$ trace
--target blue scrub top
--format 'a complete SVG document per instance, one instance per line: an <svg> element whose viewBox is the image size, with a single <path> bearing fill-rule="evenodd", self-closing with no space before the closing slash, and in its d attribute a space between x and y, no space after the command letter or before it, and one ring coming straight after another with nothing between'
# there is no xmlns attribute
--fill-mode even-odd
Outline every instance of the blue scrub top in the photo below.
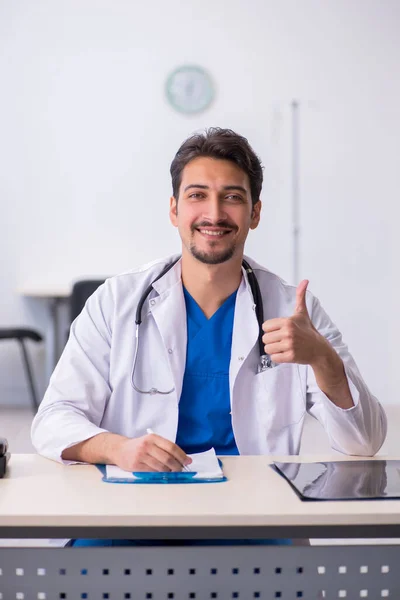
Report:
<svg viewBox="0 0 400 600"><path fill-rule="evenodd" d="M205 451L213 447L218 455L239 455L232 428L229 382L229 371L236 292L234 292L208 320L204 313L184 287L187 319L187 348L186 363L179 409L178 429L176 443L188 454Z"/></svg>

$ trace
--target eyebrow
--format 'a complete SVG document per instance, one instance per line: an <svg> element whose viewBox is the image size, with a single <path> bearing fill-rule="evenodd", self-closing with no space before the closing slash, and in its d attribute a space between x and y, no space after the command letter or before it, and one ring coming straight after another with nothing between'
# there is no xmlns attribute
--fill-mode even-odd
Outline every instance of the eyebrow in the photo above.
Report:
<svg viewBox="0 0 400 600"><path fill-rule="evenodd" d="M244 193L245 194L247 194L247 190L244 187L236 185L227 185L229 186L224 186L223 189L225 191L229 191L238 190ZM210 187L202 184L190 184L184 188L184 192L185 192L190 189L194 188L201 189L205 189L206 191Z"/></svg>

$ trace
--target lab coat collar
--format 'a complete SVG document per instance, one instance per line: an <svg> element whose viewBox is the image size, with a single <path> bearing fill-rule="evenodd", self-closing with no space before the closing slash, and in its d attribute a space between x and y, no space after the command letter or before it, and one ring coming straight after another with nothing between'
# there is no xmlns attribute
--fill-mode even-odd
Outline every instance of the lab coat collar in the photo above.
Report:
<svg viewBox="0 0 400 600"><path fill-rule="evenodd" d="M182 267L182 258L180 257L176 264L161 278L153 284L154 290L161 296L171 288L177 284L177 283L181 283ZM179 255L172 255L165 264L171 263L178 258ZM160 270L162 270L163 266Z"/></svg>
<svg viewBox="0 0 400 600"><path fill-rule="evenodd" d="M230 374L229 378L230 382L230 395L231 399L234 397L233 392L235 381L240 370L257 342L259 329L255 309L255 305L247 275L243 268L243 277L237 293L235 309L233 329L231 351Z"/></svg>
<svg viewBox="0 0 400 600"><path fill-rule="evenodd" d="M255 306L254 300L251 289L248 279L248 275L246 271L242 265L242 267L243 279L241 280L245 283L245 288L252 299L253 301L253 305ZM253 268L254 262L253 260L246 256L243 256L243 259L249 264L251 268Z"/></svg>
<svg viewBox="0 0 400 600"><path fill-rule="evenodd" d="M161 278L153 284L154 290L161 296L165 292L178 283L181 282L182 272L182 257L180 257L176 264ZM252 299L254 305L254 300L252 296L250 285L248 281L248 274L242 266L242 271L243 277L239 289L243 283L246 290ZM171 263L178 258L179 255L173 255L169 257L167 262ZM243 258L253 267L253 261L246 256Z"/></svg>

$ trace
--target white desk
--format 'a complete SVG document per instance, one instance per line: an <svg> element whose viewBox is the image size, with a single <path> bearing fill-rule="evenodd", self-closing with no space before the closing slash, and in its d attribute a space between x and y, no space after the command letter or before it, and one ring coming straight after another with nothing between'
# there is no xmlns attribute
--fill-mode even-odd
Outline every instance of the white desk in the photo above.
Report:
<svg viewBox="0 0 400 600"><path fill-rule="evenodd" d="M267 457L228 457L223 460L228 481L224 483L191 485L123 485L103 483L96 466L80 465L65 467L34 455L13 455L7 477L0 481L0 537L87 537L172 540L307 537L376 537L400 537L400 501L328 502L303 503L281 477L269 467ZM18 591L23 579L4 577L18 568L26 569L26 589L34 590L36 599L46 583L36 575L35 568L48 568L47 590L77 590L78 582L84 593L106 593L111 580L101 576L100 567L112 574L113 596L86 596L100 598L254 598L318 598L318 590L347 590L348 596L328 595L324 597L360 598L360 590L370 590L367 598L381 598L389 589L391 597L400 597L400 575L396 566L400 555L400 546L347 546L321 547L230 546L224 550L213 546L183 546L177 542L175 546L164 547L28 549L12 548L0 549L0 566L3 570L0 586L8 581L6 591ZM122 565L134 578L135 595L129 596L128 574L121 571ZM100 575L91 579L79 577L82 566ZM309 461L334 459L314 456ZM72 578L60 574L67 569ZM274 591L285 595L264 595ZM325 571L320 574L317 568L322 565ZM209 596L222 591L227 595ZM149 580L153 571L159 575ZM245 595L231 596L240 591Z"/></svg>
<svg viewBox="0 0 400 600"><path fill-rule="evenodd" d="M47 288L23 287L17 290L17 293L25 297L45 302L48 307L50 316L49 325L46 331L45 339L46 351L46 383L48 382L62 351L64 344L61 345L60 336L61 338L59 313L61 305L69 300L71 288L66 286L57 288Z"/></svg>
<svg viewBox="0 0 400 600"><path fill-rule="evenodd" d="M228 530L233 527L239 537L366 537L400 537L400 501L318 502L302 503L286 482L268 464L272 459L265 457L223 457L224 469L229 481L215 484L135 485L102 483L100 471L93 465L64 466L36 455L12 455L7 477L0 481L0 537L17 537L23 532L23 537L115 537L134 538L187 535L189 529L190 537L207 538L231 537ZM310 456L301 460L337 460L338 456L326 457ZM296 462L298 457L289 457Z"/></svg>

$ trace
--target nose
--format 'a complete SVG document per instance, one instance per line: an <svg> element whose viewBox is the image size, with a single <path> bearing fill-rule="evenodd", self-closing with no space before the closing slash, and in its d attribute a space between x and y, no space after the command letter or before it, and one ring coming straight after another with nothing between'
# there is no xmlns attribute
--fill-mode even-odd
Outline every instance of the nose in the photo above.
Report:
<svg viewBox="0 0 400 600"><path fill-rule="evenodd" d="M224 209L223 203L219 199L218 195L210 195L207 204L205 208L204 218L212 223L217 223L218 221L226 219L226 213Z"/></svg>

